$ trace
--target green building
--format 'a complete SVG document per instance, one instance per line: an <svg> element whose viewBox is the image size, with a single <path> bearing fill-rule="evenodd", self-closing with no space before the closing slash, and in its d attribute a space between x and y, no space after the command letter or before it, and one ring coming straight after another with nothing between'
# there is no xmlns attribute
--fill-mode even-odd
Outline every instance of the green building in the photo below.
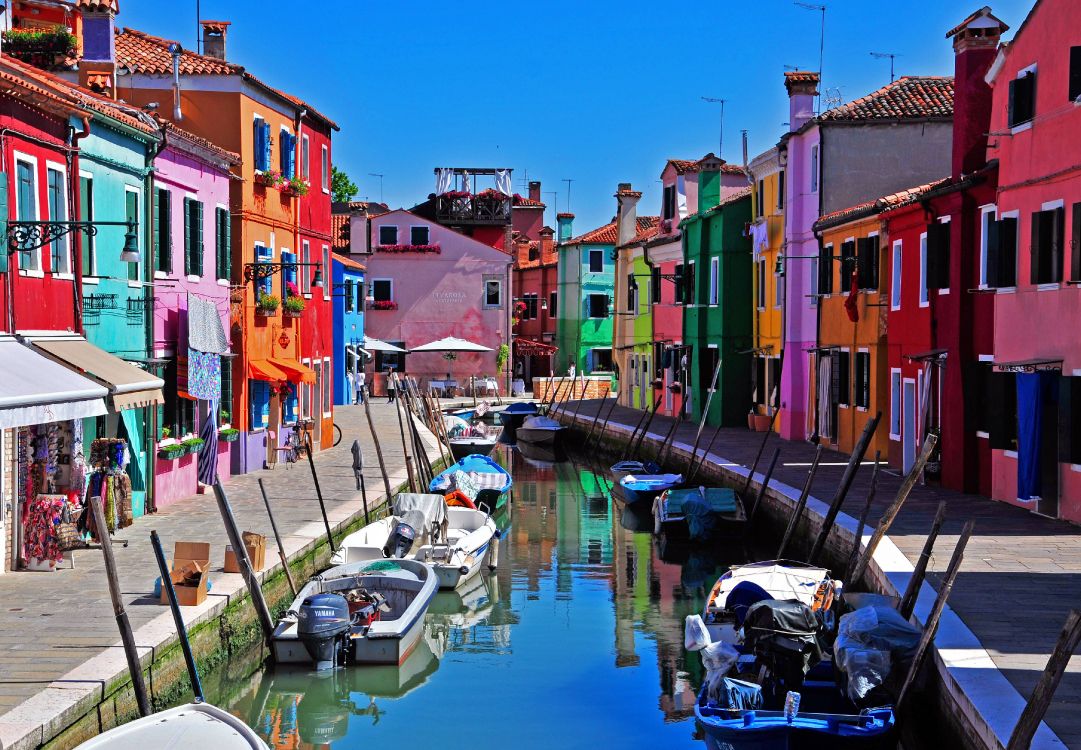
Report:
<svg viewBox="0 0 1081 750"><path fill-rule="evenodd" d="M558 300L556 342L556 375L564 375L572 362L579 374L613 372L612 341L612 301L615 269L614 250L617 237L616 222L612 222L577 237L571 237L572 214L559 214L558 219Z"/></svg>
<svg viewBox="0 0 1081 750"><path fill-rule="evenodd" d="M718 360L721 365L707 420L710 425L736 426L744 423L751 404L752 327L753 323L752 245L744 230L751 220L752 208L750 188L743 188L720 198L720 181L718 172L706 171L700 175L699 206L711 206L682 220L684 265L682 281L684 286L684 327L683 340L689 351L691 414L700 420Z"/></svg>

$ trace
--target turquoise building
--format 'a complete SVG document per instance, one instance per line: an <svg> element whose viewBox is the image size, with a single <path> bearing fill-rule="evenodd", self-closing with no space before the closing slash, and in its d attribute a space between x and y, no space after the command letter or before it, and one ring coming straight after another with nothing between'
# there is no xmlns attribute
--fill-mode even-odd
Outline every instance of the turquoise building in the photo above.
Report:
<svg viewBox="0 0 1081 750"><path fill-rule="evenodd" d="M612 329L612 303L615 281L614 251L617 235L615 221L576 237L571 237L572 214L559 214L558 219L558 298L556 341L556 375L564 375L572 362L579 374L613 372Z"/></svg>

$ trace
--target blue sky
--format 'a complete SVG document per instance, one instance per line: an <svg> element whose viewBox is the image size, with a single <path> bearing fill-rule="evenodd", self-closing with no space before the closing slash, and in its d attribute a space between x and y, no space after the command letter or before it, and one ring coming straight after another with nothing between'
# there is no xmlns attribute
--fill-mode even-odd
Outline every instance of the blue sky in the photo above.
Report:
<svg viewBox="0 0 1081 750"><path fill-rule="evenodd" d="M632 0L616 3L575 0L494 4L417 1L408 3L310 0L297 6L256 0L202 0L202 18L233 21L228 40L228 57L274 85L301 97L336 120L342 128L334 140L334 161L360 185L360 195L378 201L382 172L384 200L393 207L414 205L433 191L435 166L513 167L516 191L525 193L524 178L542 180L547 223L554 226L554 209L567 210L567 178L577 234L609 221L613 213L615 184L628 181L645 193L639 212L659 213L659 175L667 158L697 158L717 148L719 106L701 101L702 96L725 98L724 158L741 161L740 130L747 129L751 156L775 144L788 120L783 67L818 68L820 15L784 0L666 3ZM869 52L895 52L897 75L951 75L954 57L945 32L984 3L980 0L827 0L824 82L847 102L889 82L889 60L874 59ZM173 39L194 50L196 34L196 0L125 0L117 23ZM1015 31L1033 0L1002 0L991 7Z"/></svg>

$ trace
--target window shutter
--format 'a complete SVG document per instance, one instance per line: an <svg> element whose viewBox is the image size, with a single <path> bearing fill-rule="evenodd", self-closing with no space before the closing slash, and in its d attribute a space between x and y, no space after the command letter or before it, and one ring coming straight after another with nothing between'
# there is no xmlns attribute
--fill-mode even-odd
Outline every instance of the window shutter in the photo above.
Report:
<svg viewBox="0 0 1081 750"><path fill-rule="evenodd" d="M1032 284L1039 284L1043 274L1043 269L1040 262L1040 247L1042 216L1042 212L1034 212L1031 217L1030 272L1030 280Z"/></svg>
<svg viewBox="0 0 1081 750"><path fill-rule="evenodd" d="M1017 416L1005 408L989 408L990 444L991 449L1012 449L1011 439L1012 431L1008 422ZM992 398L991 403L1002 405L1010 403L1010 391L1015 388L1013 373L991 372L989 390Z"/></svg>
<svg viewBox="0 0 1081 750"><path fill-rule="evenodd" d="M999 220L998 224L1000 253L999 254L999 286L1004 287L1016 286L1017 264L1018 221L1016 217L1010 217Z"/></svg>
<svg viewBox="0 0 1081 750"><path fill-rule="evenodd" d="M193 201L193 220L195 224L193 231L194 238L193 242L194 246L194 273L202 277L204 269L204 235L203 204L199 201Z"/></svg>
<svg viewBox="0 0 1081 750"><path fill-rule="evenodd" d="M991 218L987 220L984 231L986 232L985 242L986 246L986 285L993 288L1000 286L1001 268L1001 248L1002 238L1000 221Z"/></svg>
<svg viewBox="0 0 1081 750"><path fill-rule="evenodd" d="M255 168L262 171L266 170L268 166L264 159L267 152L266 135L266 131L263 126L265 124L263 120L256 119L254 122L254 156Z"/></svg>
<svg viewBox="0 0 1081 750"><path fill-rule="evenodd" d="M1012 127L1017 121L1015 116L1017 97L1017 93L1018 79L1009 80L1008 91L1008 124Z"/></svg>
<svg viewBox="0 0 1081 750"><path fill-rule="evenodd" d="M866 289L871 288L870 277L871 279L870 258L870 238L859 238L856 242L856 250L858 281L858 285L860 289Z"/></svg>
<svg viewBox="0 0 1081 750"><path fill-rule="evenodd" d="M288 154L289 166L289 177L292 178L296 176L296 151L297 139L295 135L290 135L289 140L289 150Z"/></svg>
<svg viewBox="0 0 1081 750"><path fill-rule="evenodd" d="M1048 225L1051 247L1051 277L1052 282L1058 282L1068 276L1064 272L1065 207L1060 207L1048 212Z"/></svg>
<svg viewBox="0 0 1081 750"><path fill-rule="evenodd" d="M263 136L262 148L264 169L269 169L271 162L271 155L272 147L270 133L270 124L264 121L262 124Z"/></svg>
<svg viewBox="0 0 1081 750"><path fill-rule="evenodd" d="M879 289L880 240L880 236L876 235L868 238L868 284L867 289Z"/></svg>
<svg viewBox="0 0 1081 750"><path fill-rule="evenodd" d="M936 222L928 226L927 249L927 289L940 289L949 288L949 267L950 223Z"/></svg>
<svg viewBox="0 0 1081 750"><path fill-rule="evenodd" d="M830 369L831 383L831 400L833 406L841 403L841 359L839 350L829 354L832 360ZM830 437L834 437L831 433Z"/></svg>
<svg viewBox="0 0 1081 750"><path fill-rule="evenodd" d="M1070 101L1076 101L1081 95L1081 46L1075 46L1070 48L1069 71L1069 97Z"/></svg>
<svg viewBox="0 0 1081 750"><path fill-rule="evenodd" d="M185 275L189 275L193 274L192 249L191 202L191 198L185 198L183 207L184 223L184 261Z"/></svg>
<svg viewBox="0 0 1081 750"><path fill-rule="evenodd" d="M1072 204L1072 238L1070 244L1070 280L1081 280L1081 202Z"/></svg>

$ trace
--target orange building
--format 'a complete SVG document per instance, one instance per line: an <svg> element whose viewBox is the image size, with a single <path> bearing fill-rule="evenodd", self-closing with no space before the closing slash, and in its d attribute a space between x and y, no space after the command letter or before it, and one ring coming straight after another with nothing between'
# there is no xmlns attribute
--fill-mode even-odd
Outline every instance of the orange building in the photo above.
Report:
<svg viewBox="0 0 1081 750"><path fill-rule="evenodd" d="M313 433L317 447L328 447L333 435L332 339L321 331L332 318L330 291L329 244L330 133L338 127L312 106L263 82L226 57L227 22L203 21L203 55L180 49L174 42L126 28L115 36L115 62L130 72L118 81L117 96L138 107L157 102L157 113L243 158L230 195L232 266L232 423L245 437L234 471L247 471L277 461L278 448L293 429L305 426ZM319 231L325 222L312 220L312 210L326 211L325 232ZM178 57L179 86L174 86L173 57Z"/></svg>

